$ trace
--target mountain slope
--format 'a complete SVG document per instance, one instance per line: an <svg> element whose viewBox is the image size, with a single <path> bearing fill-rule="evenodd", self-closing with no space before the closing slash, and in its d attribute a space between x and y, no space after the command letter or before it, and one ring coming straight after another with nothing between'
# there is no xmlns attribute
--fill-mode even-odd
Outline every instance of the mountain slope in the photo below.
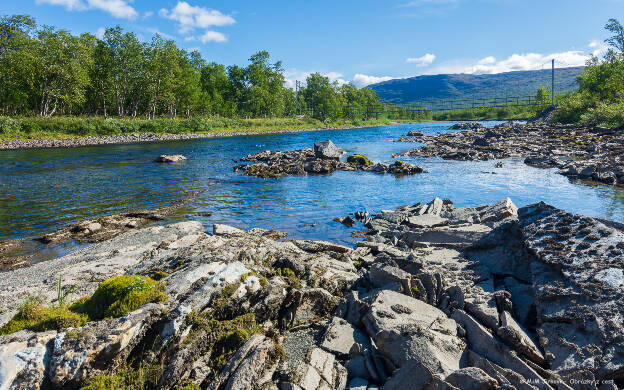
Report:
<svg viewBox="0 0 624 390"><path fill-rule="evenodd" d="M531 70L479 75L467 74L451 74L429 75L400 79L395 79L367 86L374 90L380 97L382 101L397 103L423 103L428 100L490 99L494 98L535 96L537 89L541 86L551 86L551 70ZM577 89L576 77L583 71L584 67L555 68L555 93Z"/></svg>

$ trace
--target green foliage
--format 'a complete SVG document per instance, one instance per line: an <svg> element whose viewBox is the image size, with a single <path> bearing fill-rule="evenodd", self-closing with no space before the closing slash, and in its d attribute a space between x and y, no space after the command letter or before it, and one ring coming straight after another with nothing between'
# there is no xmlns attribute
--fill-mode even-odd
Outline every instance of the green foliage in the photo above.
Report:
<svg viewBox="0 0 624 390"><path fill-rule="evenodd" d="M564 123L582 123L588 125L602 125L614 127L624 126L622 111L624 103L624 28L616 19L610 19L604 29L614 34L605 41L612 47L602 60L595 57L589 60L584 72L578 78L579 88L577 92L566 96L560 100L558 108L555 112L555 120Z"/></svg>
<svg viewBox="0 0 624 390"><path fill-rule="evenodd" d="M268 51L259 51L251 56L246 66L226 66L215 63L206 63L198 52L188 52L177 47L175 43L157 34L148 42L141 42L134 32L126 32L119 26L106 29L101 40L90 34L73 35L66 30L45 26L39 28L31 18L21 15L3 17L0 21L0 111L3 115L35 115L46 118L56 115L95 116L148 119L205 116L236 118L269 118L309 115L321 121L334 120L343 112L348 112L348 117L353 123L365 119L370 106L380 100L372 90L332 84L324 77L316 73L308 78L308 86L297 93L286 87L282 61L271 61ZM95 125L98 134L116 134L119 123L112 122L110 126ZM83 121L84 129L69 129L67 133L85 135L93 133L93 127ZM37 130L48 130L44 122ZM183 128L185 132L199 131L192 128Z"/></svg>
<svg viewBox="0 0 624 390"><path fill-rule="evenodd" d="M354 153L354 154L347 157L347 162L351 164L360 166L364 165L365 166L369 166L373 165L373 162L367 157L363 155L358 153Z"/></svg>
<svg viewBox="0 0 624 390"><path fill-rule="evenodd" d="M209 324L218 336L212 350L210 365L214 372L219 372L235 352L239 348L254 334L260 332L260 328L256 325L255 315L252 313L248 313L228 321L214 321Z"/></svg>
<svg viewBox="0 0 624 390"><path fill-rule="evenodd" d="M157 302L166 302L166 297L163 285L148 277L135 275L124 275L111 278L101 283L93 295L88 299L73 305L73 310L88 314L90 319L95 320L110 318L120 317L143 306L148 303Z"/></svg>
<svg viewBox="0 0 624 390"><path fill-rule="evenodd" d="M54 307L44 307L38 299L29 298L24 303L16 315L6 324L0 330L0 334L4 335L13 333L23 329L27 329L38 332L50 330L55 330L59 331L69 327L80 327L86 323L88 319L86 315L74 312L67 305L62 305Z"/></svg>
<svg viewBox="0 0 624 390"><path fill-rule="evenodd" d="M278 268L273 270L274 275L280 276L284 278L288 282L290 286L298 290L301 286L301 282L292 269L285 267L287 268Z"/></svg>
<svg viewBox="0 0 624 390"><path fill-rule="evenodd" d="M115 374L111 375L100 375L86 380L84 384L80 389L83 390L107 390L111 389L122 390L148 390L158 388L159 382L163 372L162 366L155 364L143 366L137 369L129 367L123 367L117 370ZM190 389L195 389L191 387Z"/></svg>

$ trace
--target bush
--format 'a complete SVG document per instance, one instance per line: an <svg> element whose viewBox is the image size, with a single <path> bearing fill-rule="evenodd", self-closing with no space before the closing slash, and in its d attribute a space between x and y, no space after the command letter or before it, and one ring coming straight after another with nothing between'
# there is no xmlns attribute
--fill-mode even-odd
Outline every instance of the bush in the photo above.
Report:
<svg viewBox="0 0 624 390"><path fill-rule="evenodd" d="M557 108L554 113L554 121L562 123L576 123L580 121L582 115L587 109L588 104L585 102L580 93L574 93L560 98Z"/></svg>
<svg viewBox="0 0 624 390"><path fill-rule="evenodd" d="M373 162L367 157L361 154L357 153L347 157L347 162L354 165L363 166L361 165L368 166L373 165Z"/></svg>
<svg viewBox="0 0 624 390"><path fill-rule="evenodd" d="M166 302L166 297L163 284L148 277L135 275L124 275L111 278L101 283L99 287L91 297L81 302L76 303L73 307L74 311L87 313L90 319L95 320L110 318L120 317L143 306L148 303L159 302Z"/></svg>
<svg viewBox="0 0 624 390"><path fill-rule="evenodd" d="M603 103L599 104L594 108L590 108L586 113L581 116L581 122L586 125L600 125L610 127L619 127L624 126L624 102L616 104L607 104Z"/></svg>
<svg viewBox="0 0 624 390"><path fill-rule="evenodd" d="M8 117L0 116L0 134L5 134L9 135L21 132L21 124L18 120Z"/></svg>

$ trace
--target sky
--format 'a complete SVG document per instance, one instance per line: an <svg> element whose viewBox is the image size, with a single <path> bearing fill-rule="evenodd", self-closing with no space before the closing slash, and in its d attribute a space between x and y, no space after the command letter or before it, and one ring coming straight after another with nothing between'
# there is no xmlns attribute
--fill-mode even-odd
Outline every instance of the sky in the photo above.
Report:
<svg viewBox="0 0 624 390"><path fill-rule="evenodd" d="M583 65L591 54L599 55L605 51L604 39L608 36L603 27L609 18L616 18L624 23L624 0L318 0L312 1L290 0L0 0L0 14L28 14L35 18L38 24L67 29L76 34L88 32L101 37L105 28L119 25L147 42L156 32L187 50L199 50L205 59L228 65L245 65L252 54L260 50L268 50L273 61L282 60L288 87L315 71L341 83L350 82L359 87L384 80L429 74L452 73L496 73L516 70L549 69L553 57L559 67Z"/></svg>

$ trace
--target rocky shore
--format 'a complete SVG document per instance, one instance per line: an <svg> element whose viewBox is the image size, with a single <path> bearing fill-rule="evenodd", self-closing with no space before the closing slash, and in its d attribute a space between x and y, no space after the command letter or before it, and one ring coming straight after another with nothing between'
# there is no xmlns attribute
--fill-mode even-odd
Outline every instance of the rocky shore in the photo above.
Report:
<svg viewBox="0 0 624 390"><path fill-rule="evenodd" d="M108 240L128 231L140 229L154 224L161 223L169 216L196 197L201 191L195 191L187 194L177 200L175 204L154 209L141 210L105 216L100 218L85 220L80 222L34 238L0 241L0 272L30 266L37 257L37 251L41 249L41 245L35 245L39 243L47 247L72 242L79 244L90 244Z"/></svg>
<svg viewBox="0 0 624 390"><path fill-rule="evenodd" d="M176 140L185 140L242 136L268 134L275 134L317 131L358 129L373 127L378 126L368 125L362 126L352 126L330 127L302 129L293 129L266 131L259 132L249 131L244 132L236 131L231 132L221 131L206 133L172 134L150 133L138 133L110 136L92 136L64 139L25 140L15 141L6 141L0 140L0 150L28 149L37 148L64 148L119 144L171 141Z"/></svg>
<svg viewBox="0 0 624 390"><path fill-rule="evenodd" d="M205 234L202 225L192 221L128 231L68 256L3 273L0 283L0 333L26 323L25 329L0 337L0 389L108 388L141 377L145 388L176 389L524 389L615 389L624 386L624 255L624 233L614 224L565 212L540 202L518 210L510 199L479 207L454 207L451 201L437 198L428 203L405 206L372 215L354 209L354 217L364 221L363 240L354 248L318 241L284 239L286 233L256 229L246 231L215 224L212 235ZM61 321L26 322L24 296L35 294L39 306L76 311L99 296L110 281L133 280L108 298L112 307L128 295L158 290L147 303L128 312L70 325ZM71 299L88 296L69 306L61 292L71 292Z"/></svg>
<svg viewBox="0 0 624 390"><path fill-rule="evenodd" d="M336 170L349 171L363 171L384 174L388 173L397 176L411 175L426 172L423 168L397 160L394 164L374 163L365 156L356 153L348 157L346 162L339 161L343 151L335 146L330 140L315 144L314 149L310 148L282 152L278 151L266 151L245 156L240 160L248 162L257 162L257 164L242 164L234 167L234 172L240 172L246 175L264 178L277 178L281 176L315 174L330 174Z"/></svg>
<svg viewBox="0 0 624 390"><path fill-rule="evenodd" d="M525 163L532 166L547 168L559 168L559 173L573 179L587 180L608 184L624 184L624 131L620 129L612 129L563 125L506 123L495 127L428 136L420 135L406 137L398 140L404 142L420 142L426 145L395 156L428 157L439 157L449 160L491 160L515 157L524 158Z"/></svg>

